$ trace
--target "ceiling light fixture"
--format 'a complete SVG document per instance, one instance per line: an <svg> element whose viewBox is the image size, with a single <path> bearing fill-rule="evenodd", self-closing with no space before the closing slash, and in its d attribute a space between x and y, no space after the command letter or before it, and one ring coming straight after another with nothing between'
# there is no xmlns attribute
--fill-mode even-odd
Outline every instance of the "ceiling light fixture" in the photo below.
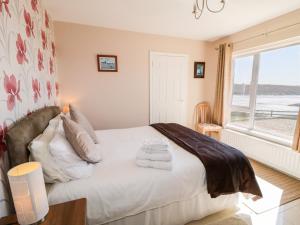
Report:
<svg viewBox="0 0 300 225"><path fill-rule="evenodd" d="M218 13L222 11L224 9L225 5L225 0L220 0L221 7L218 9L213 9L209 6L208 1L210 0L195 0L195 2L193 8L193 12L192 12L197 20L200 18L205 8L206 7L209 12L214 13Z"/></svg>

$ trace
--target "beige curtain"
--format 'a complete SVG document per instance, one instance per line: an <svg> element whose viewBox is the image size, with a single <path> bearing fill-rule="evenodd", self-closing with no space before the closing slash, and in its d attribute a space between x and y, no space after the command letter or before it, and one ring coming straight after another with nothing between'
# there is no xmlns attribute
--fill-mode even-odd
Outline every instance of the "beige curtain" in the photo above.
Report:
<svg viewBox="0 0 300 225"><path fill-rule="evenodd" d="M217 77L216 90L214 107L213 112L213 119L212 117L213 123L223 126L224 125L225 125L229 116L229 101L232 87L231 80L231 72L232 44L224 43L226 44L221 44L219 47L219 51L218 66Z"/></svg>
<svg viewBox="0 0 300 225"><path fill-rule="evenodd" d="M299 110L297 122L296 127L294 138L292 148L297 151L300 152L300 110Z"/></svg>

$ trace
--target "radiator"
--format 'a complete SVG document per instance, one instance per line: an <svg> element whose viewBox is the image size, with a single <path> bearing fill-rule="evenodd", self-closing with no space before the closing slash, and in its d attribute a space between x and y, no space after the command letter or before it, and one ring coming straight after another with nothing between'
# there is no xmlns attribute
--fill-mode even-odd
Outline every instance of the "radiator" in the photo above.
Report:
<svg viewBox="0 0 300 225"><path fill-rule="evenodd" d="M232 146L242 151L248 157L258 161L273 168L296 178L300 180L300 154L287 147L274 143L244 134L234 131L228 129L222 130L222 142Z"/></svg>

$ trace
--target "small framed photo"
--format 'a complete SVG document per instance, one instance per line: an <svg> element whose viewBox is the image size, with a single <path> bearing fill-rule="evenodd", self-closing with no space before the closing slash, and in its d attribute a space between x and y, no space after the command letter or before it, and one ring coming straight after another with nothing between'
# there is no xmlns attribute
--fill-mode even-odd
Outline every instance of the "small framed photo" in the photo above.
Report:
<svg viewBox="0 0 300 225"><path fill-rule="evenodd" d="M118 72L118 69L117 56L111 55L97 55L98 71L101 72Z"/></svg>
<svg viewBox="0 0 300 225"><path fill-rule="evenodd" d="M194 65L194 78L204 78L205 76L205 62L195 62Z"/></svg>

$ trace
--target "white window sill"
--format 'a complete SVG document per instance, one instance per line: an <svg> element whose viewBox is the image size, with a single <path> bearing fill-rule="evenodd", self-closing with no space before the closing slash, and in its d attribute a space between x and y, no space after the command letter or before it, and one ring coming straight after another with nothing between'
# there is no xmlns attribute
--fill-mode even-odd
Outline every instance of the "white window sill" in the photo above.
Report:
<svg viewBox="0 0 300 225"><path fill-rule="evenodd" d="M283 138L277 137L269 134L254 130L250 130L246 128L229 124L225 126L225 128L231 130L242 133L243 134L255 137L260 139L278 144L291 148L292 144L292 142Z"/></svg>

